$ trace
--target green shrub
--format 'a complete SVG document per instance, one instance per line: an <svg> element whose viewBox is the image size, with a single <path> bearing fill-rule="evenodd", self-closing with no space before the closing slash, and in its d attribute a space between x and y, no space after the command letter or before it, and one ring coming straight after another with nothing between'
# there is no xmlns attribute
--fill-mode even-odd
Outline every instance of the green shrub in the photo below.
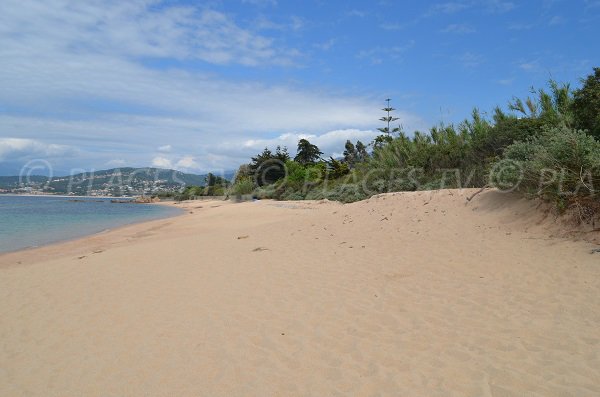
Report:
<svg viewBox="0 0 600 397"><path fill-rule="evenodd" d="M369 197L364 191L360 185L356 184L343 184L338 186L337 186L330 190L325 192L326 198L331 200L338 201L343 203L347 203L354 202L366 199Z"/></svg>
<svg viewBox="0 0 600 397"><path fill-rule="evenodd" d="M533 96L523 99L515 98L510 102L506 113L499 108L495 109L492 119L487 119L475 108L470 118L456 125L437 125L426 133L416 132L411 137L398 130L398 135L390 134L389 115L382 119L388 126L380 129L385 135L372 142L373 153L369 156L365 146L346 142L343 160L320 161L318 148L310 146L308 141L299 142L299 149L311 148L312 157L297 156L298 161L292 161L286 150L278 148L274 154L267 149L252 159L251 164L240 168L239 176L250 175L260 179L256 195L261 198L284 199L327 199L349 202L361 200L377 193L451 188L482 187L491 184L503 190L514 190L556 201L558 208L568 208L573 198L589 197L600 206L595 188L600 185L600 143L583 131L575 131L573 127L585 129L596 138L600 137L600 99L600 68L595 68L593 74L583 81L583 87L573 94L568 84L561 85L551 80L547 89L532 91Z"/></svg>
<svg viewBox="0 0 600 397"><path fill-rule="evenodd" d="M324 190L320 188L315 188L308 191L305 197L306 200L319 200L326 199L327 197Z"/></svg>
<svg viewBox="0 0 600 397"><path fill-rule="evenodd" d="M574 92L574 100L572 105L575 119L575 123L578 128L587 130L589 134L593 135L596 139L600 139L600 68L596 67L593 73L589 75L586 79L582 80L583 86Z"/></svg>
<svg viewBox="0 0 600 397"><path fill-rule="evenodd" d="M233 186L231 187L230 194L239 195L245 195L252 194L255 188L254 182L251 177L244 177L237 180Z"/></svg>
<svg viewBox="0 0 600 397"><path fill-rule="evenodd" d="M278 182L277 184L265 185L256 189L254 192L255 197L259 199L268 199L281 200L283 194L285 190Z"/></svg>
<svg viewBox="0 0 600 397"><path fill-rule="evenodd" d="M296 191L290 190L291 191L286 191L286 193L280 198L283 200L288 200L293 201L304 200L305 197L301 193Z"/></svg>
<svg viewBox="0 0 600 397"><path fill-rule="evenodd" d="M327 172L329 178L334 179L340 178L350 173L350 169L347 163L337 160L331 157L327 164Z"/></svg>
<svg viewBox="0 0 600 397"><path fill-rule="evenodd" d="M284 182L286 186L300 191L317 184L322 181L326 171L326 167L325 163L309 164L303 165L295 161L290 160L286 162L287 177Z"/></svg>
<svg viewBox="0 0 600 397"><path fill-rule="evenodd" d="M507 147L504 153L504 159L496 164L490 176L491 184L495 185L502 189L515 188L522 192L555 201L565 197L582 196L597 197L597 189L600 184L600 143L583 131L575 130L565 127L559 127L550 129L538 136L523 142L518 142Z"/></svg>

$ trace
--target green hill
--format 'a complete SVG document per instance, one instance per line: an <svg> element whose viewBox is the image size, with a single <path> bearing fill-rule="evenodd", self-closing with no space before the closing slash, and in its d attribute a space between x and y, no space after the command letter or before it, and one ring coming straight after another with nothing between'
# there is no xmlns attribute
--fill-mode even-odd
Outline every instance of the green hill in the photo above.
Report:
<svg viewBox="0 0 600 397"><path fill-rule="evenodd" d="M55 177L35 176L24 177L12 176L0 176L0 189L10 192L17 193L35 192L39 193L89 195L132 195L149 194L161 192L178 191L186 186L195 185L204 185L206 175L190 174L168 169L150 168L115 168L113 169L82 173L68 176ZM231 178L232 173L226 173L225 178Z"/></svg>

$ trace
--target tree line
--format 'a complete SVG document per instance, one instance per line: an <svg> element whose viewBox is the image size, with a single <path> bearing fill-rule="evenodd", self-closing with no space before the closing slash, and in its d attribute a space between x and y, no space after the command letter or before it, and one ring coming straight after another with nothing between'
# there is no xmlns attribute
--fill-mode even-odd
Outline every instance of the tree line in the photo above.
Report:
<svg viewBox="0 0 600 397"><path fill-rule="evenodd" d="M597 190L600 185L600 68L594 68L592 73L581 81L581 87L574 90L568 85L550 81L547 87L535 91L527 98L513 98L505 109L496 106L489 116L475 108L469 118L457 124L438 124L426 132L416 131L409 136L400 126L394 127L394 109L387 98L379 136L369 143L346 141L342 158L324 157L320 149L305 138L298 142L296 157L292 158L286 148L277 147L274 152L266 148L239 169L233 184L228 191L233 194L252 194L258 198L291 199L328 199L350 202L360 200L375 194L387 192L449 188L492 186L507 191L516 191L554 201L560 209L585 202L599 203Z"/></svg>

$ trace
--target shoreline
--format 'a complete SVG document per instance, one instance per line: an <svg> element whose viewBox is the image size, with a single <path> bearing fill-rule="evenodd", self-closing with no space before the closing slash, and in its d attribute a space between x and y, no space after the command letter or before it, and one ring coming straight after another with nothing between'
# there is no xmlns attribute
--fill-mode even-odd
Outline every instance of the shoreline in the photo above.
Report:
<svg viewBox="0 0 600 397"><path fill-rule="evenodd" d="M495 395L592 396L600 394L600 356L593 353L600 348L600 294L600 255L589 253L596 245L558 232L565 229L534 202L488 190L467 203L466 198L476 190L390 193L347 205L328 201L257 202L191 201L180 204L186 212L175 217L131 225L93 236L0 258L0 362L8 363L0 374L0 395L165 396L169 395L254 396L277 395Z"/></svg>
<svg viewBox="0 0 600 397"><path fill-rule="evenodd" d="M137 226L141 229L147 226L150 227L155 223L180 217L186 215L186 209L174 205L174 202L156 202L152 203L143 203L143 205L157 205L170 206L181 209L181 213L170 215L156 219L135 221L89 234L85 234L78 236L48 243L32 247L27 247L9 251L0 252L0 268L11 265L11 260L13 265L23 264L24 262L31 263L33 257L35 261L41 259L54 259L62 257L61 252L77 252L77 250L73 250L74 246L82 245L82 250L93 242L97 243L100 238L106 236L108 241L110 241L114 244L118 243L118 236L122 237L120 232L127 231L122 229L132 228L132 232ZM114 233L115 240L111 240L111 233ZM22 253L24 260L16 260L16 258L21 258Z"/></svg>
<svg viewBox="0 0 600 397"><path fill-rule="evenodd" d="M201 204L219 207L223 205L236 205L249 202L215 199L207 199L178 201L170 200L138 204L166 206L180 209L182 213L167 216L163 218L137 221L96 232L45 244L35 247L28 247L10 251L0 252L0 268L10 265L10 260L16 265L26 262L31 263L44 259L55 259L63 257L68 253L85 252L88 247L100 244L108 244L115 246L127 243L127 236L132 233L139 233L161 227L166 224L171 224L170 220L174 220L191 215L193 209L204 208ZM552 238L573 241L581 240L582 234L576 230L568 230L566 225L543 222L545 226L541 230ZM274 207L285 208L296 208L300 206L310 206L322 201L303 200L299 201L277 201L269 199L260 201ZM449 190L440 190L407 192L383 193L362 201L367 202L382 197L390 197L400 194L420 194L432 198ZM467 191L479 192L479 188L450 189L458 193L458 195L468 197ZM593 244L600 242L600 236L588 238L584 233L583 241ZM542 223L543 215L536 220L530 226L535 229L535 223ZM324 200L330 204L337 205L349 205L334 201ZM538 212L539 205L531 205L531 209L535 208L534 212ZM24 260L13 261L24 253ZM530 214L523 213L526 219L530 218ZM79 244L81 249L76 249ZM524 220L523 224L529 222Z"/></svg>
<svg viewBox="0 0 600 397"><path fill-rule="evenodd" d="M134 199L139 196L134 197L130 196L100 196L78 195L51 194L30 194L8 193L0 193L0 197L4 196L8 196L37 197L48 197L71 198L89 198L94 199L92 198L103 199Z"/></svg>

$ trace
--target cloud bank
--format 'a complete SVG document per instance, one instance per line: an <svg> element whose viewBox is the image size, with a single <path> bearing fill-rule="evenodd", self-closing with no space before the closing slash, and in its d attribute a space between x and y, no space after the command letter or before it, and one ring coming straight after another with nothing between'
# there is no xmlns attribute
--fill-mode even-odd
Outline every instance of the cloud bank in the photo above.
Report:
<svg viewBox="0 0 600 397"><path fill-rule="evenodd" d="M152 165L177 168L195 172L235 168L264 145L282 144L294 149L298 137L308 137L330 154L340 152L346 139L354 137L369 141L381 105L374 98L287 84L266 84L248 79L228 79L214 72L223 67L260 68L292 68L299 67L300 51L239 23L234 16L201 6L175 6L157 1L97 1L75 2L63 0L4 0L0 7L0 107L4 110L0 115L0 169L10 161L13 167L18 160L25 162L33 158L46 157L59 169ZM401 122L410 128L420 126L422 121L408 113L400 112Z"/></svg>

